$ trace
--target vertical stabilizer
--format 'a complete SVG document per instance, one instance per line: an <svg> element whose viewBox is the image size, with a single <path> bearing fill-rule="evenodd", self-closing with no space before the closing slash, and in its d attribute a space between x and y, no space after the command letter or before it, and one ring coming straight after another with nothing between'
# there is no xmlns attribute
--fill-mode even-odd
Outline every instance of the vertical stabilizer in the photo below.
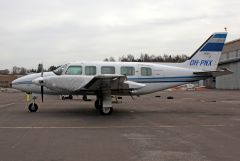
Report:
<svg viewBox="0 0 240 161"><path fill-rule="evenodd" d="M182 62L183 67L187 68L203 70L204 71L215 71L217 68L220 57L223 49L227 34L228 33L224 32L222 33L215 33L208 38L197 50L188 60L183 63Z"/></svg>

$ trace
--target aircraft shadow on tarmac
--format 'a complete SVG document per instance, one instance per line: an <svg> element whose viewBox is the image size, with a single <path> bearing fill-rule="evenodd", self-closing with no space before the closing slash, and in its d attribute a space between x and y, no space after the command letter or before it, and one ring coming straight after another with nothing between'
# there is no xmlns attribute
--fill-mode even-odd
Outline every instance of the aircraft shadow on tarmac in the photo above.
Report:
<svg viewBox="0 0 240 161"><path fill-rule="evenodd" d="M154 116L159 115L159 117L164 116L178 115L189 116L189 117L194 116L232 116L239 115L239 114L231 112L222 111L211 111L203 109L193 109L195 110L189 109L178 109L180 110L168 108L170 109L164 108L154 109L139 109L123 107L119 107L114 109L114 114L109 116L103 116L99 115L99 111L97 110L93 107L89 107L89 105L81 105L81 107L78 106L80 105L72 105L71 107L67 107L63 108L64 107L58 108L57 107L51 108L43 108L45 107L40 108L39 112L35 113L30 113L29 111L29 114L33 115L37 116L35 115L46 117L55 117L55 118L59 117L63 118L72 117L102 117L115 117L113 118L120 117L124 118L126 117L130 117L136 115L152 115Z"/></svg>

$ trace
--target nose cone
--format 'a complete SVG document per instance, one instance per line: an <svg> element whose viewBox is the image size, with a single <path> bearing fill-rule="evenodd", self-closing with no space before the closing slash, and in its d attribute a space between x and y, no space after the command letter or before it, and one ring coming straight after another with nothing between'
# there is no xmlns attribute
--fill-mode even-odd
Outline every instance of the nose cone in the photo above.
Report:
<svg viewBox="0 0 240 161"><path fill-rule="evenodd" d="M29 91L31 87L32 83L32 80L37 78L37 76L38 78L40 74L30 74L32 75L27 75L19 78L13 81L12 82L12 88L17 89L23 91Z"/></svg>
<svg viewBox="0 0 240 161"><path fill-rule="evenodd" d="M21 88L22 80L21 82L22 78L17 78L19 79L15 79L15 80L11 82L11 87L15 89L21 90Z"/></svg>
<svg viewBox="0 0 240 161"><path fill-rule="evenodd" d="M34 79L33 78L32 83L39 86L43 86L45 84L44 81L43 77L39 77L39 78Z"/></svg>
<svg viewBox="0 0 240 161"><path fill-rule="evenodd" d="M15 79L15 80L11 82L11 88L12 88L16 89L15 84L17 79Z"/></svg>

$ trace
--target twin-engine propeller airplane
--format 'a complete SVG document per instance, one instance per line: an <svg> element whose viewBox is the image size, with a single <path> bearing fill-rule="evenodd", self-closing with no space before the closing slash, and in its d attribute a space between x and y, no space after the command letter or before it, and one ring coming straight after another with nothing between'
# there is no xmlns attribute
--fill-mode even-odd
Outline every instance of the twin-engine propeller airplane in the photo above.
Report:
<svg viewBox="0 0 240 161"><path fill-rule="evenodd" d="M217 70L219 60L227 34L226 32L222 33L215 33L208 38L189 59L182 63L175 63L161 64L137 62L93 62L85 61L69 63L62 66L52 72L45 72L28 75L17 79L12 82L12 87L28 93L39 94L41 93L42 99L44 94L60 95L96 95L95 107L104 115L110 115L113 111L111 95L127 95L132 96L137 95L137 96L151 93L181 85L209 78L232 73L226 69ZM39 109L34 97L28 108L30 112L35 112Z"/></svg>

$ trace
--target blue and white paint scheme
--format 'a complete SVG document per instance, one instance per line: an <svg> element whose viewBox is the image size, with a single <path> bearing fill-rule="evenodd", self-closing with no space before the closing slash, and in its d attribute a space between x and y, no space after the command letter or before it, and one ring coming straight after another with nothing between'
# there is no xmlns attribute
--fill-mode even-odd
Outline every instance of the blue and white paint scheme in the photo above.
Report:
<svg viewBox="0 0 240 161"><path fill-rule="evenodd" d="M225 70L216 71L220 56L228 33L224 32L222 33L215 33L210 36L197 50L188 60L182 63L154 63L132 62L107 62L85 61L67 63L56 70L52 72L47 72L28 75L18 79L12 82L12 87L24 91L24 92L37 93L47 94L64 95L96 95L97 98L94 106L99 110L101 114L111 114L112 110L112 106L111 95L142 95L155 92L166 89L215 76L230 74L231 72L225 69ZM37 103L33 103L29 105L29 110L35 113L34 107Z"/></svg>

